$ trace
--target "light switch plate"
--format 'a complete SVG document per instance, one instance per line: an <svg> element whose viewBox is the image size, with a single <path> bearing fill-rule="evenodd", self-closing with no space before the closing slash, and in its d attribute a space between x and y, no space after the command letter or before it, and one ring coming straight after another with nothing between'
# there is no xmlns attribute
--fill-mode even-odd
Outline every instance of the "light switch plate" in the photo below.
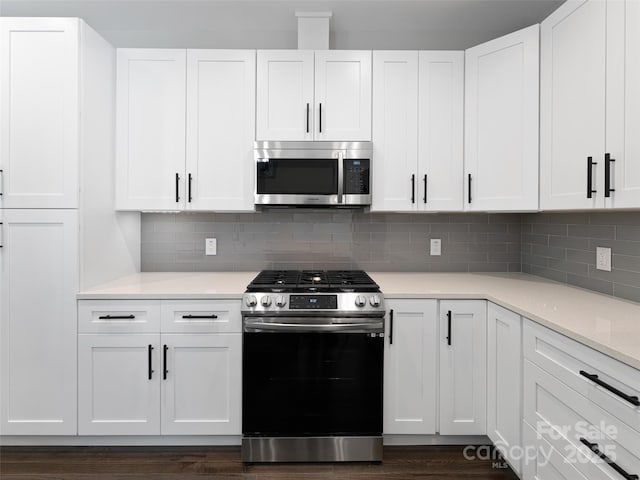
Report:
<svg viewBox="0 0 640 480"><path fill-rule="evenodd" d="M596 269L606 271L611 271L611 248L603 247L597 247L596 252Z"/></svg>
<svg viewBox="0 0 640 480"><path fill-rule="evenodd" d="M441 254L441 239L431 239L430 242L430 255L433 256L440 256Z"/></svg>
<svg viewBox="0 0 640 480"><path fill-rule="evenodd" d="M215 238L207 238L205 241L205 255L217 255L217 239Z"/></svg>

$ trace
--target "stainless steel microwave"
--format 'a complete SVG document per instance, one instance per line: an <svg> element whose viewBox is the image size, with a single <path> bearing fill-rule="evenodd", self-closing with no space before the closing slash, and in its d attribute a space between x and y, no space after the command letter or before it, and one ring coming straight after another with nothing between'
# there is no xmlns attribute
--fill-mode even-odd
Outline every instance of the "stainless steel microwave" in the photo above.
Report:
<svg viewBox="0 0 640 480"><path fill-rule="evenodd" d="M367 206L371 204L371 172L373 147L371 142L255 142L255 157L256 163L255 205L308 206Z"/></svg>

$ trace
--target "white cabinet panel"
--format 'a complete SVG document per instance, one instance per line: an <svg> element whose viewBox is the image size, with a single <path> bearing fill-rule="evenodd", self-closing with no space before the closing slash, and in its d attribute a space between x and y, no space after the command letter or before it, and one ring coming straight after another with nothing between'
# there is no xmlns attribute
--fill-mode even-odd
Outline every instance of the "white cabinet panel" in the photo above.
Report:
<svg viewBox="0 0 640 480"><path fill-rule="evenodd" d="M274 51L266 50L257 52L257 113L256 140L312 140L314 128L314 51L282 50Z"/></svg>
<svg viewBox="0 0 640 480"><path fill-rule="evenodd" d="M79 383L78 400L79 435L156 435L160 433L160 386L161 370L158 334L140 334L132 335L110 334L80 334L78 338L78 379Z"/></svg>
<svg viewBox="0 0 640 480"><path fill-rule="evenodd" d="M253 211L254 168L253 145L255 126L255 51L237 50L187 50L187 107L186 179L187 183L186 206L187 210Z"/></svg>
<svg viewBox="0 0 640 480"><path fill-rule="evenodd" d="M538 193L539 29L538 24L466 50L465 85L465 161L467 196L465 205L468 210L518 211L538 209Z"/></svg>
<svg viewBox="0 0 640 480"><path fill-rule="evenodd" d="M349 51L327 50L315 52L315 95L317 127L315 131L315 140L344 141L371 141L371 51Z"/></svg>
<svg viewBox="0 0 640 480"><path fill-rule="evenodd" d="M417 172L418 149L418 52L387 51L375 51L373 55L373 117L374 162L372 183L373 198L372 211L409 211L417 209L415 184Z"/></svg>
<svg viewBox="0 0 640 480"><path fill-rule="evenodd" d="M241 303L239 300L175 300L175 301L162 301L162 333L242 333Z"/></svg>
<svg viewBox="0 0 640 480"><path fill-rule="evenodd" d="M184 173L185 157L186 51L170 49L117 49L117 109L116 188L117 208L121 210L175 210L183 208L186 194Z"/></svg>
<svg viewBox="0 0 640 480"><path fill-rule="evenodd" d="M178 334L162 336L163 349L167 348L166 366L167 372L162 384L162 434L180 434L241 435L241 390L242 334L201 335L184 335Z"/></svg>
<svg viewBox="0 0 640 480"><path fill-rule="evenodd" d="M593 194L591 199L587 197L588 157L599 164L592 167L593 180L591 186L595 191L600 183L605 145L606 2L600 0L568 1L541 23L541 99L540 103L541 125L540 143L541 147L541 206L542 210L559 209L577 209L603 206L603 190Z"/></svg>
<svg viewBox="0 0 640 480"><path fill-rule="evenodd" d="M521 470L521 457L519 456L521 444L522 399L522 380L521 376L522 362L522 319L516 314L492 303L488 303L487 320L487 434L494 444L518 474Z"/></svg>
<svg viewBox="0 0 640 480"><path fill-rule="evenodd" d="M1 210L2 248L0 252L2 293L0 329L1 366L0 375L1 408L0 413L2 434L10 435L76 435L76 366L75 341L77 329L75 295L78 289L78 243L77 212L72 210L5 210Z"/></svg>
<svg viewBox="0 0 640 480"><path fill-rule="evenodd" d="M417 201L420 209L426 211L461 211L463 204L463 139L464 51L425 51L419 53L419 87L418 102L419 108L418 127L418 174L416 191Z"/></svg>
<svg viewBox="0 0 640 480"><path fill-rule="evenodd" d="M4 208L78 208L79 106L79 66L79 23L77 19L42 18L35 19L1 17L0 25L0 167L2 171L0 204Z"/></svg>
<svg viewBox="0 0 640 480"><path fill-rule="evenodd" d="M78 305L78 333L149 333L158 332L160 327L160 300L79 300Z"/></svg>
<svg viewBox="0 0 640 480"><path fill-rule="evenodd" d="M385 345L384 406L384 421L383 430L385 434L436 434L437 368L437 300L391 300L387 304L390 311L386 328L389 339Z"/></svg>
<svg viewBox="0 0 640 480"><path fill-rule="evenodd" d="M486 409L487 335L487 307L485 301L475 300L440 301L439 311L440 323L440 383L439 387L440 407L440 435L486 435Z"/></svg>

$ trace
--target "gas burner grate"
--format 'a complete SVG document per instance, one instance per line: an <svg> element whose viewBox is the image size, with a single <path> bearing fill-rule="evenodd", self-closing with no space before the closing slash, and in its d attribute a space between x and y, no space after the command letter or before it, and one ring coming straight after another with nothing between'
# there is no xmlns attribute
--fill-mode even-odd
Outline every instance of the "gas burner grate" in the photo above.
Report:
<svg viewBox="0 0 640 480"><path fill-rule="evenodd" d="M302 291L310 291L314 292L321 291L345 292L362 291L379 291L378 285L364 271L338 270L329 271L315 270L305 270L301 271L291 270L266 270L259 273L248 287L248 291L258 291L265 290L285 292Z"/></svg>

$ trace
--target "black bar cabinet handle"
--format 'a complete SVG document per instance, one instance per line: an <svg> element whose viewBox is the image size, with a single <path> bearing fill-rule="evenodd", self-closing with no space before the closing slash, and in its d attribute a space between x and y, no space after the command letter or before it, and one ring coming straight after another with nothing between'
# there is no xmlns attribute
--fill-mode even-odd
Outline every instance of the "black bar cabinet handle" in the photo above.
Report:
<svg viewBox="0 0 640 480"><path fill-rule="evenodd" d="M319 133L322 133L322 103L319 103Z"/></svg>
<svg viewBox="0 0 640 480"><path fill-rule="evenodd" d="M630 474L628 473L613 461L605 454L600 450L597 443L592 443L585 439L586 438L581 437L580 442L589 448L590 451L596 455L606 463L626 480L639 480L639 476L634 474Z"/></svg>
<svg viewBox="0 0 640 480"><path fill-rule="evenodd" d="M167 378L168 371L167 366L167 356L168 346L165 344L163 347L163 380L166 380Z"/></svg>
<svg viewBox="0 0 640 480"><path fill-rule="evenodd" d="M424 188L424 194L423 201L425 205L427 202L427 174L425 174L423 178Z"/></svg>
<svg viewBox="0 0 640 480"><path fill-rule="evenodd" d="M309 114L310 104L308 103L306 103L306 133L309 133Z"/></svg>
<svg viewBox="0 0 640 480"><path fill-rule="evenodd" d="M414 204L415 202L415 174L412 174L411 179L411 203Z"/></svg>
<svg viewBox="0 0 640 480"><path fill-rule="evenodd" d="M468 177L468 203L471 204L472 202L472 176L469 172Z"/></svg>
<svg viewBox="0 0 640 480"><path fill-rule="evenodd" d="M190 172L188 175L188 202L191 203L192 201L192 175Z"/></svg>
<svg viewBox="0 0 640 480"><path fill-rule="evenodd" d="M593 382L628 402L637 407L640 406L640 401L638 396L631 396L627 394L608 384L600 379L597 374L591 374L581 369L580 375L585 377Z"/></svg>
<svg viewBox="0 0 640 480"><path fill-rule="evenodd" d="M0 231L4 230L3 229L3 222L0 222ZM0 248L3 248L3 243L1 243L0 244ZM4 238L4 233L2 236L2 242L3 242Z"/></svg>
<svg viewBox="0 0 640 480"><path fill-rule="evenodd" d="M592 188L593 174L593 166L598 164L597 162L593 162L593 157L589 156L587 158L587 198L592 198L592 194L598 192Z"/></svg>
<svg viewBox="0 0 640 480"><path fill-rule="evenodd" d="M175 176L175 199L176 203L178 203L180 199L179 194L179 182L180 178L179 173L176 173Z"/></svg>
<svg viewBox="0 0 640 480"><path fill-rule="evenodd" d="M450 309L447 313L447 314L448 334L446 338L449 346L452 344L452 333L451 326L452 316L452 312Z"/></svg>
<svg viewBox="0 0 640 480"><path fill-rule="evenodd" d="M148 379L151 380L153 375L154 371L152 368L152 355L153 347L150 343L148 346Z"/></svg>
<svg viewBox="0 0 640 480"><path fill-rule="evenodd" d="M131 314L129 315L109 315L99 316L98 319L102 320L106 320L127 319L136 319L135 315Z"/></svg>
<svg viewBox="0 0 640 480"><path fill-rule="evenodd" d="M395 310L391 309L389 314L390 318L389 338L389 344L392 345L393 343L393 323L394 311Z"/></svg>
<svg viewBox="0 0 640 480"><path fill-rule="evenodd" d="M604 196L608 198L611 196L611 192L615 192L615 189L611 188L611 163L616 161L612 159L610 153L605 153L605 159L604 157L605 165L605 192Z"/></svg>
<svg viewBox="0 0 640 480"><path fill-rule="evenodd" d="M185 319L216 319L219 317L218 316L214 314L206 315L193 315L189 314L187 315L183 315L182 318Z"/></svg>

